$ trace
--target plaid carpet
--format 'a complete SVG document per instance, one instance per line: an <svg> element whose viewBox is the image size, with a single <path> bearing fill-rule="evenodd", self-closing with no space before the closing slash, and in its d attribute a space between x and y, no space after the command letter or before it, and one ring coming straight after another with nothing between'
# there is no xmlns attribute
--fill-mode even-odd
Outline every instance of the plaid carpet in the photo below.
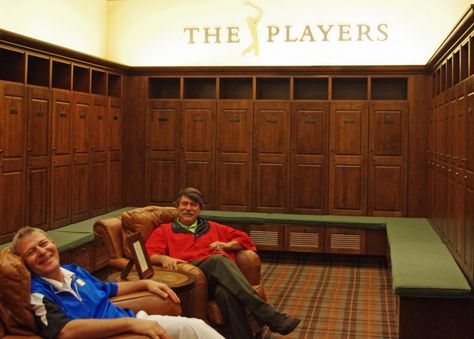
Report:
<svg viewBox="0 0 474 339"><path fill-rule="evenodd" d="M331 339L335 338L366 339L398 339L396 308L396 300L391 288L390 275L385 260L368 260L364 258L344 256L326 256L266 253L259 253L262 260L262 280L269 303L275 306L278 310L301 318L301 322L291 334L284 336L271 333L267 328L263 334L263 339L288 338L306 338Z"/></svg>

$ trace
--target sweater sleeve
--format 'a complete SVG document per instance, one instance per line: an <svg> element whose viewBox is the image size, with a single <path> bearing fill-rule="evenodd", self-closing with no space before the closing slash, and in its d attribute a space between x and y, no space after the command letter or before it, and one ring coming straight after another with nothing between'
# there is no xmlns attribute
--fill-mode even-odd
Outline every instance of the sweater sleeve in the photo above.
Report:
<svg viewBox="0 0 474 339"><path fill-rule="evenodd" d="M240 230L224 225L217 223L213 223L216 228L218 229L219 235L225 242L234 241L238 241L242 247L246 249L256 251L256 247L252 240L248 234Z"/></svg>
<svg viewBox="0 0 474 339"><path fill-rule="evenodd" d="M167 254L167 249L165 235L164 233L165 225L161 225L155 229L149 237L146 242L145 245L146 250L149 256L153 255L154 254Z"/></svg>

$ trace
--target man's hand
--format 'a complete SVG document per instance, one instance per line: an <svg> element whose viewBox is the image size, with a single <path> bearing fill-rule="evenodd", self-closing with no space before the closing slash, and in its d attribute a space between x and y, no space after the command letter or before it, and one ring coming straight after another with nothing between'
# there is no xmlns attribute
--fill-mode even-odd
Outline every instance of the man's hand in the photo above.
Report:
<svg viewBox="0 0 474 339"><path fill-rule="evenodd" d="M210 249L213 251L237 251L243 249L243 248L238 241L233 240L233 241L228 242L224 242L216 241L210 244Z"/></svg>
<svg viewBox="0 0 474 339"><path fill-rule="evenodd" d="M147 284L147 288L149 292L153 293L163 298L167 298L168 297L175 303L180 303L180 299L179 298L173 290L167 285L163 283L152 280L146 280Z"/></svg>
<svg viewBox="0 0 474 339"><path fill-rule="evenodd" d="M163 327L156 322L151 320L138 319L134 319L133 324L132 332L135 333L144 335L150 338L157 339L173 339L166 331Z"/></svg>
<svg viewBox="0 0 474 339"><path fill-rule="evenodd" d="M160 262L163 267L163 268L173 270L178 270L178 263L182 263L186 262L186 261L179 259L178 259L163 255L161 255L160 258Z"/></svg>

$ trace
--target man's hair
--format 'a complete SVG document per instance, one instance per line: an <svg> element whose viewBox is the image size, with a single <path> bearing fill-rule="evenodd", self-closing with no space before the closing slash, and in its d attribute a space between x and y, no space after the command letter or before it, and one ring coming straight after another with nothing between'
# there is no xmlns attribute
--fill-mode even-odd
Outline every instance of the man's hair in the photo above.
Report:
<svg viewBox="0 0 474 339"><path fill-rule="evenodd" d="M182 197L185 196L191 200L196 203L198 203L201 208L203 207L203 200L201 192L197 189L192 187L188 187L180 190L175 201L176 208L179 204Z"/></svg>
<svg viewBox="0 0 474 339"><path fill-rule="evenodd" d="M39 228L28 226L24 226L17 231L10 245L10 248L11 252L18 255L17 248L18 243L23 237L35 232L37 232L43 234L48 240L52 241L52 240L45 231Z"/></svg>

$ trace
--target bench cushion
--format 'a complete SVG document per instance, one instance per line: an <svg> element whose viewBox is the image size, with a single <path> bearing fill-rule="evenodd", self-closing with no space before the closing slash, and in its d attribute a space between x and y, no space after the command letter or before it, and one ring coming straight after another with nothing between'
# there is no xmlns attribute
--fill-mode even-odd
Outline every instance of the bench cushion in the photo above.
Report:
<svg viewBox="0 0 474 339"><path fill-rule="evenodd" d="M390 248L392 271L392 280L393 288L397 295L408 296L443 297L457 298L469 297L471 289L459 267L448 249L425 218L388 218L387 229L387 235Z"/></svg>

